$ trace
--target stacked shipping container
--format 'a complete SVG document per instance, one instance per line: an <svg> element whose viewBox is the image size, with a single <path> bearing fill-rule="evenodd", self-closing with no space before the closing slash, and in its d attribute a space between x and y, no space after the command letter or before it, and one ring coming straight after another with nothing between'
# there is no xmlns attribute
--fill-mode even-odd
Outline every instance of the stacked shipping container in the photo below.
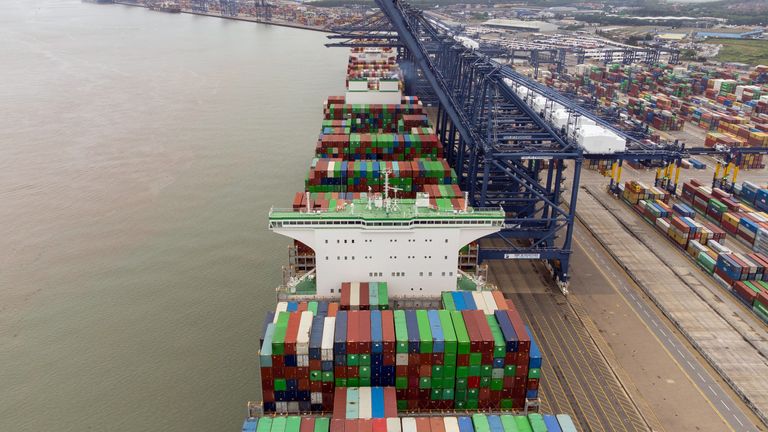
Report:
<svg viewBox="0 0 768 432"><path fill-rule="evenodd" d="M762 289L762 281L768 281L768 256L762 253L744 254L736 253L724 246L726 232L712 223L695 219L696 210L705 215L707 219L719 223L730 232L739 235L741 223L738 215L750 213L735 212L731 213L729 209L741 210L745 205L731 199L725 192L701 187L695 180L684 185L683 199L690 203L693 207L677 202L671 208L659 199L655 202L640 200L632 207L674 243L683 250L721 285L745 301L758 316L767 322L766 304L758 301L755 305L755 299L760 293L756 290L754 297L749 293L754 289ZM623 196L626 203L632 204L626 197L643 196L645 193L636 182L632 184L633 192L630 196L626 192L630 185L626 184ZM758 285L743 285L741 281L755 281Z"/></svg>
<svg viewBox="0 0 768 432"><path fill-rule="evenodd" d="M411 417L399 418L395 416L347 418L348 411L329 417L301 417L297 416L249 418L244 421L242 432L576 432L575 424L568 414L544 415L535 413L524 415L489 415L480 413L469 416ZM361 405L357 411L364 410Z"/></svg>
<svg viewBox="0 0 768 432"><path fill-rule="evenodd" d="M477 301L450 300L459 303L446 303L447 308L460 310L339 310L339 304L318 302L316 308L302 302L290 305L281 301L274 316L265 326L260 354L265 412L328 412L332 406L334 387L395 386L399 410L491 409L518 409L523 407L526 399L537 399L542 360L538 347L514 306L498 292L462 293L444 293L444 295L479 296Z"/></svg>
<svg viewBox="0 0 768 432"><path fill-rule="evenodd" d="M457 182L456 174L444 159L434 161L426 159L416 159L409 161L362 160L346 161L336 158L316 158L312 162L305 184L307 192L383 192L385 172L390 174L389 185L403 189L401 197L410 198L416 198L416 192L423 192L425 185L451 185Z"/></svg>
<svg viewBox="0 0 768 432"><path fill-rule="evenodd" d="M756 251L768 254L768 213L768 188L761 188L750 182L743 182L741 187L737 189L738 195L732 195L719 189L707 187L696 180L692 180L683 184L681 199L723 229L749 245Z"/></svg>

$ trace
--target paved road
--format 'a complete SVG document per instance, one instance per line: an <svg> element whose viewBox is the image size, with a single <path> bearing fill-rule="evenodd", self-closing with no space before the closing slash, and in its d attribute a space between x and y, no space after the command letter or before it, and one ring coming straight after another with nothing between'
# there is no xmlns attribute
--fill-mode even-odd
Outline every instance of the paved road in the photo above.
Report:
<svg viewBox="0 0 768 432"><path fill-rule="evenodd" d="M625 274L619 275L615 267L615 262L594 238L585 234L586 230L576 230L575 237L576 243L590 254L603 271L610 277L611 283L614 287L627 301L672 356L718 412L725 422L729 424L734 431L759 431L752 422L741 410L737 404L715 381L681 341L666 325L666 321L661 318L656 311L648 306L645 301L630 285Z"/></svg>
<svg viewBox="0 0 768 432"><path fill-rule="evenodd" d="M546 269L540 264L527 261L492 261L491 265L491 281L496 283L515 304L526 322L530 325L545 360L541 376L542 411L570 413L584 431L647 431L648 427L630 397L618 381L589 332L566 299L545 280Z"/></svg>

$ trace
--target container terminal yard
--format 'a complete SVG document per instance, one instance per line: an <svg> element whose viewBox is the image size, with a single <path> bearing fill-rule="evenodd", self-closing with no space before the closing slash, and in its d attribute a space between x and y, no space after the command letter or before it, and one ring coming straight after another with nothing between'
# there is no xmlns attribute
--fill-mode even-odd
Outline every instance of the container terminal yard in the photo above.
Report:
<svg viewBox="0 0 768 432"><path fill-rule="evenodd" d="M457 34L446 22L403 3L378 0L379 14L336 26L327 46L350 48L345 95L327 97L318 138L302 190L274 206L267 219L270 230L292 239L275 312L265 317L258 349L262 400L249 403L243 431L471 431L766 430L768 422L768 190L763 156L768 152L768 67L682 65L675 49L635 50L621 44L589 45L590 36L558 39L543 35L533 45L480 41L481 28Z"/></svg>

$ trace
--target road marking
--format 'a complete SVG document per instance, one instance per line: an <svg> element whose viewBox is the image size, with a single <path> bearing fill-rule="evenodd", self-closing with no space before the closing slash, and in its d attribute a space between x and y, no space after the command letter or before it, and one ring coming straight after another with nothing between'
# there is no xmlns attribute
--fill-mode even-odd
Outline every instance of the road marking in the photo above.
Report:
<svg viewBox="0 0 768 432"><path fill-rule="evenodd" d="M667 337L667 335L663 329L661 329L659 330L661 334L665 337Z"/></svg>
<svg viewBox="0 0 768 432"><path fill-rule="evenodd" d="M659 326L656 320L652 320L652 324L656 327L660 327Z"/></svg>
<svg viewBox="0 0 768 432"><path fill-rule="evenodd" d="M705 380L703 376L702 377L701 373L697 372L697 374L702 381L704 381Z"/></svg>
<svg viewBox="0 0 768 432"><path fill-rule="evenodd" d="M729 411L731 411L730 407L724 403L724 402L721 398L720 400L721 404Z"/></svg>
<svg viewBox="0 0 768 432"><path fill-rule="evenodd" d="M650 314L648 312L644 307L642 310L644 314L650 318Z"/></svg>
<svg viewBox="0 0 768 432"><path fill-rule="evenodd" d="M707 385L707 386L712 393L713 393L714 395L715 391L712 387L711 385Z"/></svg>
<svg viewBox="0 0 768 432"><path fill-rule="evenodd" d="M719 417L730 431L736 431L729 421L726 420L723 414L714 404L713 400L707 397L699 385L695 382L691 376L674 357L672 353L656 335L648 325L642 318L637 309L630 304L626 296L621 296L625 302L640 319L641 323L647 328L652 337L656 338L663 350L665 350L673 361L684 375L689 379L695 389L713 410L715 414ZM586 257L596 266L597 270L604 275L609 284L615 288L618 293L619 291L614 280L610 279L604 270L599 266L591 255L587 254ZM583 249L586 249L582 241L578 241L574 242ZM675 345L669 337L666 338L670 345L670 348ZM633 291L628 291L629 295L634 298Z"/></svg>
<svg viewBox="0 0 768 432"><path fill-rule="evenodd" d="M739 418L735 415L733 415L734 419L743 427L744 425Z"/></svg>
<svg viewBox="0 0 768 432"><path fill-rule="evenodd" d="M694 368L694 365L688 360L686 360L687 364L692 368Z"/></svg>

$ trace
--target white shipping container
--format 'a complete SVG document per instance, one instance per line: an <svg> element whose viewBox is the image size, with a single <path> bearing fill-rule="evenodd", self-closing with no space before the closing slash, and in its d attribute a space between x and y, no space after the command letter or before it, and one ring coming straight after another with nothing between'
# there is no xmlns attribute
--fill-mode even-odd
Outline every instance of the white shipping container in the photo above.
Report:
<svg viewBox="0 0 768 432"><path fill-rule="evenodd" d="M483 293L482 291L483 298L488 309L489 310L485 313L488 314L493 314L498 308L497 306L492 292L488 291L484 291Z"/></svg>
<svg viewBox="0 0 768 432"><path fill-rule="evenodd" d="M358 418L363 419L368 419L372 418L372 408L371 391L371 387L360 387L359 390Z"/></svg>
<svg viewBox="0 0 768 432"><path fill-rule="evenodd" d="M313 313L310 311L302 311L297 334L296 342L297 340L296 350L297 354L308 354L309 348L309 342L311 326L313 317Z"/></svg>
<svg viewBox="0 0 768 432"><path fill-rule="evenodd" d="M478 310L482 310L485 314L487 309L485 302L483 298L482 293L475 291L472 294L473 299Z"/></svg>
<svg viewBox="0 0 768 432"><path fill-rule="evenodd" d="M396 417L392 418L392 417L386 419L387 428L387 432L401 432L401 425L400 418Z"/></svg>
<svg viewBox="0 0 768 432"><path fill-rule="evenodd" d="M404 417L401 419L402 427L402 432L417 432L416 421L415 423L415 418L411 417Z"/></svg>
<svg viewBox="0 0 768 432"><path fill-rule="evenodd" d="M323 331L323 335L321 343L321 361L333 361L333 347L334 343L335 321L335 317L326 317L324 320Z"/></svg>
<svg viewBox="0 0 768 432"><path fill-rule="evenodd" d="M396 356L396 366L407 366L408 364L408 354L406 353L397 353Z"/></svg>
<svg viewBox="0 0 768 432"><path fill-rule="evenodd" d="M288 306L287 302L278 302L277 307L276 305L275 315L272 323L276 323L278 319L279 315L280 312L284 312L287 311L287 306Z"/></svg>
<svg viewBox="0 0 768 432"><path fill-rule="evenodd" d="M350 310L358 310L360 303L360 282L352 282L350 289Z"/></svg>
<svg viewBox="0 0 768 432"><path fill-rule="evenodd" d="M310 396L311 398L311 403L314 404L322 404L322 392L311 392Z"/></svg>
<svg viewBox="0 0 768 432"><path fill-rule="evenodd" d="M458 418L449 416L450 417L444 417L444 424L445 432L459 432L459 428L458 424L457 419Z"/></svg>
<svg viewBox="0 0 768 432"><path fill-rule="evenodd" d="M306 354L301 354L297 355L297 367L309 367L309 356Z"/></svg>

